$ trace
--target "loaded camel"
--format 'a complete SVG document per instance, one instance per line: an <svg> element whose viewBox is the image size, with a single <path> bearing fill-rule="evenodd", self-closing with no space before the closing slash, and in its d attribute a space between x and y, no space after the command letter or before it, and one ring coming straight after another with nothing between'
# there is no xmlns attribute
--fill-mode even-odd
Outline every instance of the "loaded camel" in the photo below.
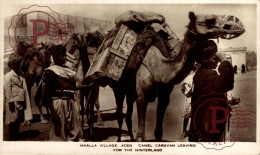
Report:
<svg viewBox="0 0 260 155"><path fill-rule="evenodd" d="M145 65L141 65L137 72L136 77L136 100L138 115L138 126L137 141L145 141L145 121L146 111L149 100L149 91L153 91L155 87L158 94L158 100L156 126L154 133L154 135L157 141L161 141L163 134L163 127L162 129L164 114L166 109L168 105L170 100L169 96L172 91L174 86L182 81L190 72L195 61L196 55L196 47L206 40L220 37L224 39L232 39L239 36L245 32L244 28L239 19L233 16L204 15L196 15L190 11L189 16L190 21L187 27L187 31L182 42L182 43L178 45L182 47L178 55L173 59L169 59L161 57L160 51L156 48L152 46L147 53L143 61Z"/></svg>
<svg viewBox="0 0 260 155"><path fill-rule="evenodd" d="M190 72L195 61L196 51L196 47L207 40L217 38L219 37L225 39L232 39L239 36L245 31L239 19L233 16L203 15L196 15L190 11L189 16L190 21L187 27L187 30L183 40L173 48L179 50L178 55L173 58L167 58L163 57L159 49L154 46L150 47L146 55L144 56L142 64L136 73L129 74L127 71L124 71L121 78L118 82L108 80L109 86L113 89L116 100L117 108L116 112L118 117L119 132L117 141L121 141L121 134L123 119L123 115L122 111L124 99L126 95L127 108L127 112L125 120L128 128L128 132L132 141L134 141L134 137L132 131L132 122L131 118L133 110L133 104L136 100L138 117L138 131L136 141L145 141L145 121L146 111L148 103L155 100L157 91L158 100L156 126L154 133L154 135L157 141L162 141L163 132L162 125L165 111L168 105L170 100L169 96L175 85L181 82Z"/></svg>

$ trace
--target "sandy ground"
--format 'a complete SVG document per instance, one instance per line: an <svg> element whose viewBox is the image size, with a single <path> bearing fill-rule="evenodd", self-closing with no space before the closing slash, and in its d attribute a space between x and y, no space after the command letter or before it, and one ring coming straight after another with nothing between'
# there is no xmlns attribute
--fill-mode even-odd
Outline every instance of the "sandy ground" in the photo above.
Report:
<svg viewBox="0 0 260 155"><path fill-rule="evenodd" d="M236 108L236 112L234 112L234 118L238 118L236 114L240 114L239 121L233 122L233 127L231 124L231 133L240 133L235 135L236 141L249 142L256 142L256 70L252 70L244 74L238 73L235 77L235 86L233 90L232 89L232 94L237 96L241 98L241 103ZM108 87L100 88L100 101L101 105L100 109L104 124L103 126L98 126L95 122L94 127L94 141L113 142L117 141L117 135L118 127L115 113L116 107L114 96L112 90ZM185 99L185 96L181 94L180 85L176 85L171 95L171 99L168 107L166 111L163 126L163 141L187 141L187 137L183 140L178 139L182 132L183 120L181 116L183 104ZM48 141L49 137L49 132L50 124L40 124L39 117L39 113L33 102L32 104L34 117L31 126L25 126L21 125L20 129L21 141ZM147 111L146 120L146 141L154 141L153 130L154 132L156 118L155 114L156 114L157 101L153 102L154 103L149 103ZM137 115L136 104L135 104L132 118L133 122L133 131L135 136L137 132ZM129 136L126 135L127 128L124 121L123 128L123 132L122 141L129 141ZM8 139L7 138L8 132L8 127L4 124L4 140ZM126 112L126 103L124 103L124 107L123 111ZM247 116L249 123L247 122L243 116ZM46 110L44 109L44 113L46 114ZM244 122L248 123L246 126Z"/></svg>

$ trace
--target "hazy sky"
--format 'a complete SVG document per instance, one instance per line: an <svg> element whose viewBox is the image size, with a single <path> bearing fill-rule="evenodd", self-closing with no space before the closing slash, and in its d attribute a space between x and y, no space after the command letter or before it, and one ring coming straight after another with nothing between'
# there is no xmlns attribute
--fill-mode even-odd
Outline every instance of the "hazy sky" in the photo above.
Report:
<svg viewBox="0 0 260 155"><path fill-rule="evenodd" d="M114 21L115 18L122 13L128 10L145 11L153 11L161 14L165 17L168 24L180 39L183 39L183 35L186 30L185 26L189 23L188 15L188 11L193 11L197 14L205 14L228 15L233 15L237 17L241 20L244 25L246 32L238 38L230 40L226 40L220 39L219 44L218 44L220 48L237 47L247 47L248 51L256 51L256 11L256 4L77 4L73 4L40 4L42 5L46 5L56 12L69 15L89 17L93 18L109 20ZM30 6L30 4L11 5L7 2L3 10L5 16L11 16L18 13L21 8Z"/></svg>

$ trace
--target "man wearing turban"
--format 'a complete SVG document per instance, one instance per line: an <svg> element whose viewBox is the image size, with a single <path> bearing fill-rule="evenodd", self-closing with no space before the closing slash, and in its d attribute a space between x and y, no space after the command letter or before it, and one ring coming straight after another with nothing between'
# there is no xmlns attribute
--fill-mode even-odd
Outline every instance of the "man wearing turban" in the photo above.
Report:
<svg viewBox="0 0 260 155"><path fill-rule="evenodd" d="M192 99L191 103L192 105L191 128L191 133L189 137L189 141L194 141L213 142L223 141L225 137L225 128L229 112L228 107L226 95L227 91L232 90L234 82L234 75L233 68L230 62L226 58L225 54L217 52L217 46L215 42L210 39L198 47L197 51L196 60L201 66L197 71L193 79L194 89L192 95ZM218 73L214 69L218 68ZM218 67L219 61L220 63Z"/></svg>

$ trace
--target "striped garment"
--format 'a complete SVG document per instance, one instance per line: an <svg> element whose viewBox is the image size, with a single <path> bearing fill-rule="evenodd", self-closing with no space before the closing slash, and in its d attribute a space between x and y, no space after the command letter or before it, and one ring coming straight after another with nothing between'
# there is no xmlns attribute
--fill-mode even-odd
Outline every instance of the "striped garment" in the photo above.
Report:
<svg viewBox="0 0 260 155"><path fill-rule="evenodd" d="M191 98L186 98L185 102L183 106L182 116L180 116L184 118L191 110Z"/></svg>
<svg viewBox="0 0 260 155"><path fill-rule="evenodd" d="M196 73L192 71L187 77L183 80L181 88L183 93L187 98L185 100L185 104L184 102L183 108L182 117L185 117L187 114L188 113L191 111L191 96L193 89L193 78L195 74Z"/></svg>

